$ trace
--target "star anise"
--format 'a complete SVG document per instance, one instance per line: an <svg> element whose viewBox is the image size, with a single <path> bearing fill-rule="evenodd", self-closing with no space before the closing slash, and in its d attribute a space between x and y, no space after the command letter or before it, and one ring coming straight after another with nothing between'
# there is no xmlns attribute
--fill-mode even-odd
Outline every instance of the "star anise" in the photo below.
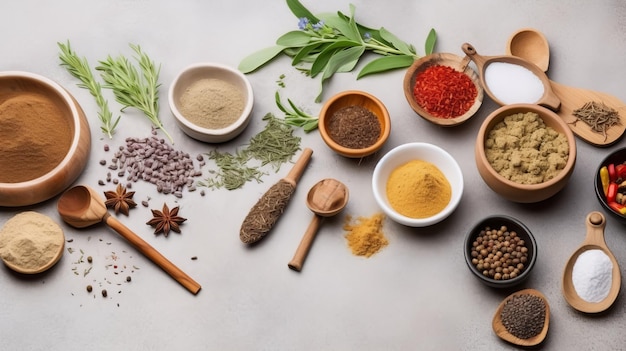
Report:
<svg viewBox="0 0 626 351"><path fill-rule="evenodd" d="M107 208L112 208L116 214L120 213L120 212L128 216L129 214L129 209L136 207L137 204L133 201L134 191L127 192L126 188L119 183L115 191L108 191L104 192L106 199L105 204Z"/></svg>
<svg viewBox="0 0 626 351"><path fill-rule="evenodd" d="M170 210L167 205L164 203L162 211L152 209L153 218L145 224L155 227L154 234L158 234L162 232L167 238L170 230L181 234L180 225L188 219L178 216L179 208L180 207L176 207Z"/></svg>

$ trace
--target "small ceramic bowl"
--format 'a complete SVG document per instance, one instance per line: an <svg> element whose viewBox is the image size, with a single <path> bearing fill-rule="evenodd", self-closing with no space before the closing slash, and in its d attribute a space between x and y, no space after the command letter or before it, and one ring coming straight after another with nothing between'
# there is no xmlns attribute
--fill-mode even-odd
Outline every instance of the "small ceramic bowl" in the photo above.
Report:
<svg viewBox="0 0 626 351"><path fill-rule="evenodd" d="M387 140L390 134L391 126L390 116L384 104L376 97L366 92L351 90L338 93L325 102L319 114L318 129L323 140L332 150L341 155L350 158L361 158L372 154L379 150ZM349 148L341 145L331 137L330 124L331 117L339 110L350 106L361 106L372 112L378 119L381 129L379 137L375 143L363 148Z"/></svg>
<svg viewBox="0 0 626 351"><path fill-rule="evenodd" d="M468 65L469 60L450 53L437 53L422 57L414 62L406 71L403 83L403 88L406 99L412 109L420 116L431 123L445 127L452 127L460 124L471 118L479 109L482 104L484 93L479 77L475 71ZM432 66L436 65L447 66L465 74L475 86L477 94L470 108L464 114L450 118L438 117L430 113L419 104L416 99L414 93L414 89L417 76L425 70Z"/></svg>
<svg viewBox="0 0 626 351"><path fill-rule="evenodd" d="M381 158L374 169L372 181L373 194L377 203L388 217L401 224L412 227L424 227L436 224L443 220L453 213L460 201L462 196L464 187L463 176L461 169L457 162L448 152L437 146L426 143L414 142L416 143L409 143L398 146L390 151ZM392 172L397 168L412 160L420 160L428 162L436 166L446 177L451 187L452 192L450 201L444 209L435 215L425 218L412 218L399 213L390 205L387 195L387 182Z"/></svg>
<svg viewBox="0 0 626 351"><path fill-rule="evenodd" d="M493 215L482 219L469 230L465 237L463 250L467 265L472 274L485 284L491 287L500 288L508 288L520 284L528 278L534 268L537 258L537 243L531 231L522 222L515 218L504 215ZM521 273L514 278L496 280L483 274L472 262L472 252L473 244L480 232L488 227L492 229L500 228L506 225L508 232L515 231L518 237L523 240L528 251L527 261L524 268Z"/></svg>
<svg viewBox="0 0 626 351"><path fill-rule="evenodd" d="M620 222L626 225L626 214L622 214L609 206L606 195L604 193L603 185L601 180L600 171L603 167L607 167L612 164L615 166L623 164L626 162L626 148L621 148L615 150L606 156L600 163L596 171L594 179L594 186L596 195L601 205L608 214ZM616 179L612 182L618 182L623 179L619 176L615 176L620 180ZM626 181L626 179L622 180Z"/></svg>
<svg viewBox="0 0 626 351"><path fill-rule="evenodd" d="M252 113L254 99L252 87L250 83L243 73L228 66L214 63L197 63L189 66L184 69L176 76L171 85L168 92L168 100L170 109L178 125L184 133L193 138L204 142L213 143L220 143L228 141L239 135L248 126ZM243 109L239 117L230 124L223 127L213 129L200 126L192 121L182 113L181 98L190 87L195 83L204 79L218 79L235 87L241 94L243 98Z"/></svg>
<svg viewBox="0 0 626 351"><path fill-rule="evenodd" d="M545 200L553 196L564 188L574 170L577 152L574 134L562 118L552 111L534 104L514 104L501 107L490 114L484 121L479 130L475 146L475 160L479 173L485 182L494 192L511 201L521 203L533 203ZM568 144L568 159L565 166L554 178L539 184L523 184L512 181L499 174L492 166L488 160L485 151L485 141L488 137L490 131L507 116L527 112L533 112L539 115L547 126L552 128L566 137Z"/></svg>
<svg viewBox="0 0 626 351"><path fill-rule="evenodd" d="M62 116L67 121L66 126L50 126L51 133L55 133L56 128L69 128L67 144L68 148L66 154L54 168L32 179L0 181L0 206L11 207L27 206L42 202L56 196L72 184L80 175L84 169L88 160L91 144L91 136L89 126L83 110L70 93L57 83L45 77L33 73L16 71L0 72L0 105L17 103L15 99L25 96L37 96L44 103L56 107ZM6 142L12 142L5 139L0 142L0 147ZM0 114L0 125L4 124L1 112ZM65 137L59 132L59 137ZM17 138L14 142L20 142Z"/></svg>

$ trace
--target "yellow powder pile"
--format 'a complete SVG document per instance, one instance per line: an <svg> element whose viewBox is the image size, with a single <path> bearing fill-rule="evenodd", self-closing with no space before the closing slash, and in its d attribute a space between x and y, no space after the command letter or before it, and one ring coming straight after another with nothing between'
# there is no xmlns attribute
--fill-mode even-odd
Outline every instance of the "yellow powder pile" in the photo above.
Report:
<svg viewBox="0 0 626 351"><path fill-rule="evenodd" d="M382 213L378 213L368 218L364 217L359 217L353 222L351 216L347 216L343 228L347 232L345 236L353 254L359 256L370 257L389 244L382 230L383 222L385 217Z"/></svg>
<svg viewBox="0 0 626 351"><path fill-rule="evenodd" d="M387 196L391 207L399 213L407 217L414 218L426 218L435 215L444 209L450 201L452 194L451 185L443 173L432 163L421 160L414 160L406 163L393 170L388 180L386 187Z"/></svg>

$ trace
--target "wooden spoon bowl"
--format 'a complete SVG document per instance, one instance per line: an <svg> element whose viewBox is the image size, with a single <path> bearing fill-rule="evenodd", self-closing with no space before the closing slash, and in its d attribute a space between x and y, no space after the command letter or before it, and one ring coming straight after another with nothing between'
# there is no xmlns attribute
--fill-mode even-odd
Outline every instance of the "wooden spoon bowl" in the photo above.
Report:
<svg viewBox="0 0 626 351"><path fill-rule="evenodd" d="M507 43L506 50L506 54L509 55L520 57L538 66L542 71L546 72L549 67L550 54L549 45L547 40L543 33L532 28L522 28L511 35Z"/></svg>
<svg viewBox="0 0 626 351"><path fill-rule="evenodd" d="M495 333L502 339L513 344L521 346L534 346L540 344L545 338L548 332L550 316L550 310L548 302L545 296L540 292L534 289L524 289L510 295L501 302L497 309L492 322L492 327ZM545 318L543 328L540 333L532 337L525 339L520 338L510 333L505 326L502 319L502 312L508 301L515 297L521 295L532 295L541 298L545 305Z"/></svg>
<svg viewBox="0 0 626 351"><path fill-rule="evenodd" d="M586 226L587 230L585 239L579 248L572 254L565 267L562 280L562 292L567 302L575 309L581 312L590 313L599 313L608 309L615 301L619 293L621 285L621 277L619 265L616 259L607 246L604 239L604 230L606 223L605 217L599 212L595 211L588 214L586 218ZM585 251L594 249L598 249L603 251L610 259L612 263L612 284L607 297L603 300L599 302L588 302L579 296L574 286L572 276L574 266L579 256Z"/></svg>
<svg viewBox="0 0 626 351"><path fill-rule="evenodd" d="M485 91L492 99L492 100L500 105L506 105L506 103L497 98L494 93L490 89L485 78L485 73L487 68L490 64L498 62L518 65L528 70L538 77L543 85L544 89L543 95L538 99L540 100L531 103L537 104L555 111L559 110L561 103L559 98L553 91L549 80L544 71L533 63L519 57L507 55L497 56L482 56L478 54L476 50L471 44L465 43L462 47L463 50L477 66L481 82ZM511 84L515 84L513 81Z"/></svg>

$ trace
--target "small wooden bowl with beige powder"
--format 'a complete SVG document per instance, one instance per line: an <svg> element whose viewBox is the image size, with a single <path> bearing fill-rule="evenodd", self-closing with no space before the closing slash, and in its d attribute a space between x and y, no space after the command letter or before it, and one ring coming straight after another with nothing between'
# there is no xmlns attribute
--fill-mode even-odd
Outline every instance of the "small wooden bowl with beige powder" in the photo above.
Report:
<svg viewBox="0 0 626 351"><path fill-rule="evenodd" d="M181 71L171 84L168 95L169 106L180 128L189 136L198 140L211 143L219 143L228 141L239 135L247 126L250 120L254 99L251 85L243 73L224 65L209 63L198 63L189 66Z"/></svg>
<svg viewBox="0 0 626 351"><path fill-rule="evenodd" d="M25 211L18 214L8 220L0 230L0 256L7 267L19 273L26 274L35 274L43 272L55 265L62 256L65 240L63 230L56 222L46 215L33 211Z"/></svg>
<svg viewBox="0 0 626 351"><path fill-rule="evenodd" d="M27 206L47 200L61 193L75 181L85 168L89 155L91 143L91 136L86 116L78 103L62 86L47 78L33 73L16 71L0 72L0 152L0 206L9 207Z"/></svg>

